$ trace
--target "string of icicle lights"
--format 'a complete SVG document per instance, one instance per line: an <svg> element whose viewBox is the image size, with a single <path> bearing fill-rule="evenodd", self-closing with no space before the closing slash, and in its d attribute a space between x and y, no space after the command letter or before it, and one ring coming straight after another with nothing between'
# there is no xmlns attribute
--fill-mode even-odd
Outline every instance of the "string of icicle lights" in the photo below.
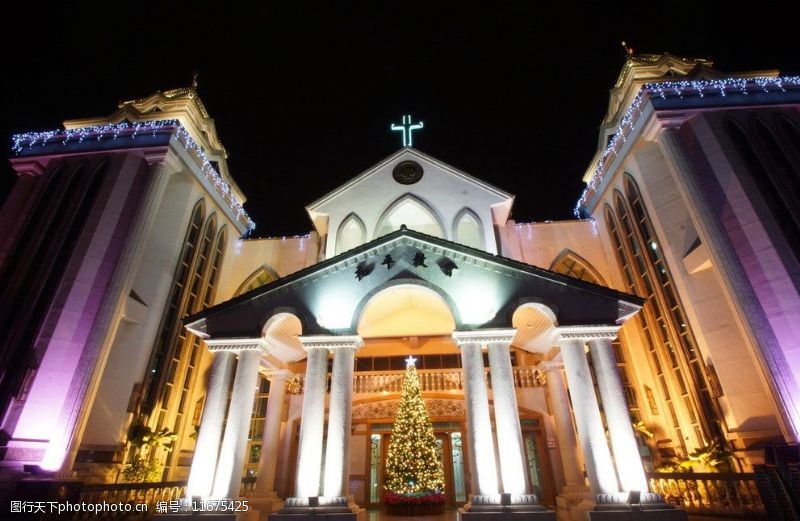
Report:
<svg viewBox="0 0 800 521"><path fill-rule="evenodd" d="M76 129L62 129L46 131L19 133L12 136L12 150L15 154L19 154L26 148L59 143L64 146L71 143L82 143L88 140L116 139L122 137L133 139L140 135L150 135L154 136L161 131L174 129L178 141L188 150L193 152L201 162L201 170L203 174L221 196L238 219L245 222L250 232L255 228L255 224L250 218L232 191L229 185L224 181L203 150L193 139L183 125L178 120L162 120L160 121L132 122L125 121L120 123L90 126Z"/></svg>
<svg viewBox="0 0 800 521"><path fill-rule="evenodd" d="M741 94L745 95L761 92L786 92L786 87L800 87L800 75L779 77L729 78L708 80L674 81L645 84L621 119L613 136L598 163L587 185L575 206L573 212L576 217L580 217L581 211L590 197L601 184L607 171L606 167L611 164L641 115L644 103L650 96L656 96L662 99L694 96L717 95L724 98L727 94Z"/></svg>

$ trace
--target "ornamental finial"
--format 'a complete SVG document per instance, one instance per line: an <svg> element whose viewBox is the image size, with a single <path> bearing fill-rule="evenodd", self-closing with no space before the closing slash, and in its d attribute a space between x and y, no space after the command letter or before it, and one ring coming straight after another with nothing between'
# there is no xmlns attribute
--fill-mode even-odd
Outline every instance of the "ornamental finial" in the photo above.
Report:
<svg viewBox="0 0 800 521"><path fill-rule="evenodd" d="M622 41L621 44L622 46L625 50L627 55L631 55L634 53L634 49L625 42L627 41Z"/></svg>
<svg viewBox="0 0 800 521"><path fill-rule="evenodd" d="M193 73L192 83L191 84L191 88L192 90L196 90L198 86L198 73L196 69Z"/></svg>

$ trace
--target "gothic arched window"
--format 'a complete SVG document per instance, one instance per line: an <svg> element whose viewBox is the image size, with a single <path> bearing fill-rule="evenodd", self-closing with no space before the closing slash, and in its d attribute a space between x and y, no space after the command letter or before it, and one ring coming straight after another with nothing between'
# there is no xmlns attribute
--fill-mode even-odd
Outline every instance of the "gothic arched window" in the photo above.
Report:
<svg viewBox="0 0 800 521"><path fill-rule="evenodd" d="M176 269L174 273L172 287L166 305L159 333L148 366L146 377L149 381L146 385L143 400L143 412L149 414L155 404L156 397L161 393L159 389L167 362L171 357L170 351L174 349L176 335L180 326L180 320L185 314L186 309L184 296L191 281L193 267L197 249L201 234L205 211L204 204L201 199L195 206L191 215Z"/></svg>
<svg viewBox="0 0 800 521"><path fill-rule="evenodd" d="M568 249L560 253L556 259L551 264L550 270L576 279L596 284L606 285L597 271L584 258Z"/></svg>
<svg viewBox="0 0 800 521"><path fill-rule="evenodd" d="M265 265L254 271L236 291L233 296L237 296L246 293L265 285L277 279L278 277L275 271L267 266Z"/></svg>
<svg viewBox="0 0 800 521"><path fill-rule="evenodd" d="M366 229L362 220L356 214L352 213L343 220L338 229L336 237L335 254L338 254L354 248L366 242Z"/></svg>
<svg viewBox="0 0 800 521"><path fill-rule="evenodd" d="M476 214L469 209L465 208L457 215L454 221L454 237L455 241L469 247L480 249L485 249L485 245L483 239L483 232L480 220Z"/></svg>
<svg viewBox="0 0 800 521"><path fill-rule="evenodd" d="M670 394L667 384L663 386L672 417L676 408L683 409L686 414L683 426L691 428L699 445L722 440L721 414L716 403L717 396L711 386L709 371L701 357L687 317L680 302L663 254L663 248L654 230L638 186L630 175L625 175L625 201L618 191L615 195L615 204L622 228L618 230L625 238L628 258L633 258L635 266L632 270L638 291L648 300L639 316L647 341L660 354L655 360L664 378L663 369L667 369L672 390ZM673 421L677 429L681 422Z"/></svg>
<svg viewBox="0 0 800 521"><path fill-rule="evenodd" d="M376 226L375 238L382 236L397 230L403 225L410 229L429 235L441 238L445 238L444 230L440 220L428 205L413 195L407 194L397 200L386 210Z"/></svg>

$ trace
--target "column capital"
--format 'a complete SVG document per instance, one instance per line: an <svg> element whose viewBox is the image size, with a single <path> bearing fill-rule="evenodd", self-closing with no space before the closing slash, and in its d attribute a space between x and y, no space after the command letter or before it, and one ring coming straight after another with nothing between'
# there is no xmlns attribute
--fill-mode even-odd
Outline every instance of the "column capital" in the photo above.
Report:
<svg viewBox="0 0 800 521"><path fill-rule="evenodd" d="M648 120L642 130L642 137L648 141L656 141L663 132L667 130L677 131L690 115L686 113L678 113L660 114L654 113Z"/></svg>
<svg viewBox="0 0 800 521"><path fill-rule="evenodd" d="M349 348L357 350L364 345L363 339L357 335L316 335L312 336L299 336L298 338L307 352L312 349L324 349L331 350Z"/></svg>
<svg viewBox="0 0 800 521"><path fill-rule="evenodd" d="M37 158L12 158L10 161L12 167L18 176L31 176L29 177L41 176L49 163L49 159L47 158L35 157Z"/></svg>
<svg viewBox="0 0 800 521"><path fill-rule="evenodd" d="M468 343L478 343L482 345L492 343L505 343L510 344L516 333L516 328L506 328L502 329L489 329L469 331L453 331L452 337L459 346Z"/></svg>
<svg viewBox="0 0 800 521"><path fill-rule="evenodd" d="M248 351L262 351L266 350L267 344L265 338L228 338L214 339L208 338L204 340L210 352L225 351L239 352Z"/></svg>
<svg viewBox="0 0 800 521"><path fill-rule="evenodd" d="M143 157L149 166L162 169L165 173L170 174L175 173L181 170L182 164L176 155L170 153L169 148L159 148L155 149L149 150L143 152Z"/></svg>
<svg viewBox="0 0 800 521"><path fill-rule="evenodd" d="M602 339L612 340L617 338L618 332L621 326L617 325L594 325L590 326L561 326L556 328L556 337L558 343L569 340L582 340L586 341Z"/></svg>

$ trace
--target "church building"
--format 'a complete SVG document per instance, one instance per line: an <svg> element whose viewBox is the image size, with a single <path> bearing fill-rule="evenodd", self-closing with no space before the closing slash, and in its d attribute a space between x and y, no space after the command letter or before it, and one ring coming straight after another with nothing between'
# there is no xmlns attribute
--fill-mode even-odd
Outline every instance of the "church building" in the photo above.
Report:
<svg viewBox="0 0 800 521"><path fill-rule="evenodd" d="M177 483L184 498L247 499L253 510L278 519L301 519L313 509L354 520L362 509L383 507L386 457L408 357L413 357L444 472L446 503L467 519L491 512L541 519L605 519L603 512L636 504L672 518L655 474L693 465L696 472L748 473L764 461L764 446L800 440L800 78L769 71L726 74L709 61L664 54L630 54L614 86L573 220L519 223L512 220L514 195L410 146L416 127L409 116L396 126L407 145L305 206L312 228L306 236L245 239L253 224L242 205L246 199L228 168L226 151L194 85L124 102L108 117L66 121L63 129L14 135L12 165L18 177L0 213L0 468L6 481L35 476L97 484L148 481Z"/></svg>

